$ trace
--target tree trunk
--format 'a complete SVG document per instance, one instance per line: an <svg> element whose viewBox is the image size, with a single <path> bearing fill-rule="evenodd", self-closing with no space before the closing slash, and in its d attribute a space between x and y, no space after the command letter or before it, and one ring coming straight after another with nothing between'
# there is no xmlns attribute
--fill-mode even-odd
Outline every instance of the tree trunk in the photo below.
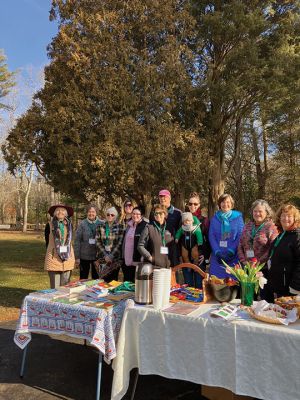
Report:
<svg viewBox="0 0 300 400"><path fill-rule="evenodd" d="M174 197L174 203L173 203L175 207L179 209L184 211L185 209L185 193L181 191L182 192L176 192L176 195Z"/></svg>
<svg viewBox="0 0 300 400"><path fill-rule="evenodd" d="M260 159L260 155L258 143L258 136L256 131L253 126L253 121L251 121L251 126L250 128L251 132L251 136L253 149L255 161L256 171L258 186L258 190L257 197L261 199L265 198L265 175L262 168Z"/></svg>
<svg viewBox="0 0 300 400"><path fill-rule="evenodd" d="M27 231L27 227L28 211L28 201L31 188L34 174L34 164L32 164L30 168L29 175L30 176L25 178L27 178L27 185L24 198L24 210L23 227L22 231L25 232ZM26 175L26 170L25 173Z"/></svg>
<svg viewBox="0 0 300 400"><path fill-rule="evenodd" d="M152 198L151 194L145 194L145 193L141 196L145 210L145 217L148 218L149 218L152 208Z"/></svg>
<svg viewBox="0 0 300 400"><path fill-rule="evenodd" d="M225 186L224 173L224 144L218 141L215 145L215 151L212 156L213 160L213 168L209 182L208 207L208 215L210 219L213 215L218 208L217 202L219 197L224 193Z"/></svg>

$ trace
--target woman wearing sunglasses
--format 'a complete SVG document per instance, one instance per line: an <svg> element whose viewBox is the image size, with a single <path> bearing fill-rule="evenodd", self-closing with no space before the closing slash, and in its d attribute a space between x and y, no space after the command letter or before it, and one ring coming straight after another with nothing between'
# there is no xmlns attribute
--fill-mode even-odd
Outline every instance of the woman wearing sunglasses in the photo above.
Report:
<svg viewBox="0 0 300 400"><path fill-rule="evenodd" d="M106 214L105 221L100 221L99 225L96 232L97 259L95 262L96 267L99 267L99 265L106 265L105 270L112 271L107 274L103 275L100 269L100 276L107 282L118 279L118 275L120 267L121 256L121 252L124 230L123 224L117 222L118 213L115 207L111 207L106 210Z"/></svg>
<svg viewBox="0 0 300 400"><path fill-rule="evenodd" d="M209 219L202 215L201 211L200 202L200 195L196 192L192 192L188 201L188 205L189 211L193 214L194 220L194 224L198 224L196 218L197 218L200 224L200 228L202 233L203 239L202 251L202 255L200 255L200 263L205 270L206 264L210 258L211 250L208 237L209 227Z"/></svg>
<svg viewBox="0 0 300 400"><path fill-rule="evenodd" d="M168 211L166 207L162 205L156 205L154 208L154 220L150 224L146 226L141 235L138 244L138 250L143 257L144 261L148 261L154 265L158 268L170 268L170 261L168 256L169 252L169 248L174 241L174 239L170 232L166 228L166 219L168 215Z"/></svg>
<svg viewBox="0 0 300 400"><path fill-rule="evenodd" d="M127 228L128 222L132 220L132 213L135 206L136 208L136 203L132 200L128 198L124 201L121 213L120 222L120 223L124 225L125 229Z"/></svg>

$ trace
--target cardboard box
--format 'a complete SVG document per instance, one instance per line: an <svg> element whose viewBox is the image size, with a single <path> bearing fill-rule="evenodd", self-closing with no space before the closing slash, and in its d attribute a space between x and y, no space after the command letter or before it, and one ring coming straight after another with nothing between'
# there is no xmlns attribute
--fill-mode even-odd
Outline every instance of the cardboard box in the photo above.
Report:
<svg viewBox="0 0 300 400"><path fill-rule="evenodd" d="M253 398L251 397L234 394L234 393L227 389L222 388L218 387L213 387L202 385L201 394L205 397L210 400L253 400Z"/></svg>

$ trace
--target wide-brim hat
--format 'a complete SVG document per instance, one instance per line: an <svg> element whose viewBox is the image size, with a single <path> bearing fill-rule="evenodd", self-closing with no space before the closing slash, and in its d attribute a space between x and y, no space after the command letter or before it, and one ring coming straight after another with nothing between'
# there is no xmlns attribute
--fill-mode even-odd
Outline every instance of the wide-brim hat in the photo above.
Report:
<svg viewBox="0 0 300 400"><path fill-rule="evenodd" d="M54 214L56 208L63 208L67 210L68 216L69 217L73 216L74 212L73 208L69 206L61 204L56 204L58 205L54 205L49 208L48 212L51 216L52 218Z"/></svg>

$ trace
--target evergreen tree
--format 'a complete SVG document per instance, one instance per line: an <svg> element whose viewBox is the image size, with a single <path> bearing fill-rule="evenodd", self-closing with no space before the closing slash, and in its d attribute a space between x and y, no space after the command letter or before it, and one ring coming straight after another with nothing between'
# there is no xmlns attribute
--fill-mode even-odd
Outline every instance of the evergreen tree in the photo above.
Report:
<svg viewBox="0 0 300 400"><path fill-rule="evenodd" d="M9 72L7 66L5 62L6 58L4 54L0 48L0 110L3 109L8 109L8 106L3 103L2 102L2 98L3 98L8 95L8 94L10 90L13 86L14 85L13 78L13 73Z"/></svg>

